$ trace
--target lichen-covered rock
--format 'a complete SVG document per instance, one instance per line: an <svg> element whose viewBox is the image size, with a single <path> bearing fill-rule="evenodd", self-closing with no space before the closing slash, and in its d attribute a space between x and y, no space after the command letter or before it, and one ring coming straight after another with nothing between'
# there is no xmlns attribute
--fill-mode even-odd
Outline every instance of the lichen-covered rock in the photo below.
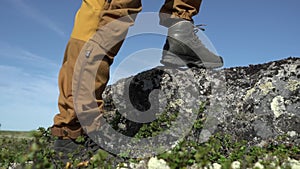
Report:
<svg viewBox="0 0 300 169"><path fill-rule="evenodd" d="M280 135L287 135L290 139L291 142L299 144L300 122L300 88L298 84L300 81L300 58L289 58L287 59L268 63L260 65L251 65L248 67L243 67L226 69L227 94L232 97L227 97L228 102L227 107L224 112L227 119L222 123L222 127L218 130L229 133L238 138L245 139L254 144L257 143L275 138ZM234 100L230 98L235 98Z"/></svg>
<svg viewBox="0 0 300 169"><path fill-rule="evenodd" d="M201 103L205 103L205 110L194 117L205 119L204 124L202 129L193 129L188 139L192 139L199 142L204 142L213 134L219 132L230 134L234 138L238 140L247 140L250 145L263 145L275 139L278 136L287 135L285 141L291 144L300 144L300 122L300 58L287 58L287 59L256 65L250 65L247 67L237 67L218 70L192 69L181 69L163 68L159 67L140 73L135 76L120 80L115 84L108 86L103 95L106 104L105 109L109 112L104 115L110 123L115 125L115 129L119 132L131 136L135 135L142 125L156 119L163 112L171 115L184 109L187 114L186 118L196 111L193 107L199 107ZM119 111L132 112L132 110L139 112L146 112L150 109L157 113L148 113L145 120L149 120L142 123L136 122L142 119L130 119L130 114L118 113ZM161 124L167 129L171 124Z"/></svg>

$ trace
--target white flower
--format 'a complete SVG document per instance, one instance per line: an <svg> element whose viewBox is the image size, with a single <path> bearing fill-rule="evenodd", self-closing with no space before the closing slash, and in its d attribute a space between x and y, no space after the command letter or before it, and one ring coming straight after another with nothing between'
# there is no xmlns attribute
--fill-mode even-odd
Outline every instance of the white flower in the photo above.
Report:
<svg viewBox="0 0 300 169"><path fill-rule="evenodd" d="M169 169L171 168L167 165L166 161L165 161L162 159L157 159L157 157L154 157L150 159L148 163L148 169Z"/></svg>
<svg viewBox="0 0 300 169"><path fill-rule="evenodd" d="M294 159L289 159L288 161L289 165L291 168L292 169L299 169L300 167L300 162Z"/></svg>
<svg viewBox="0 0 300 169"><path fill-rule="evenodd" d="M240 167L241 163L239 161L235 161L231 164L231 168L234 169L240 169Z"/></svg>
<svg viewBox="0 0 300 169"><path fill-rule="evenodd" d="M217 163L213 163L212 167L213 165L213 169L221 169L222 166L221 165Z"/></svg>
<svg viewBox="0 0 300 169"><path fill-rule="evenodd" d="M254 166L252 167L255 169L264 169L264 167L260 162L256 162Z"/></svg>

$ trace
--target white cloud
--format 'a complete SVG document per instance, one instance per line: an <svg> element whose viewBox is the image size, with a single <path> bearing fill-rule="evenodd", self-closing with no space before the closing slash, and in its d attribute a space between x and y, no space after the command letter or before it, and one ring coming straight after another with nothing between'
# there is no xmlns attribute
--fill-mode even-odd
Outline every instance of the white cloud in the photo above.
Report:
<svg viewBox="0 0 300 169"><path fill-rule="evenodd" d="M62 37L66 37L66 33L60 28L59 27L56 23L51 20L40 11L37 9L31 6L30 6L26 3L24 3L24 0L12 0L8 1L10 2L17 8L18 12L22 12L25 16L29 17L39 23L58 34L58 35Z"/></svg>
<svg viewBox="0 0 300 169"><path fill-rule="evenodd" d="M50 126L53 122L53 116L58 112L57 105L58 92L57 81L57 73L59 69L59 65L45 57L40 56L30 51L0 41L0 56L1 60L0 67L0 123L2 124L1 129L18 130L29 130L36 129L41 126L46 127Z"/></svg>
<svg viewBox="0 0 300 169"><path fill-rule="evenodd" d="M43 56L40 56L32 52L25 49L21 48L18 46L13 45L3 42L0 41L0 56L1 60L11 61L16 62L20 62L24 68L27 67L31 69L35 67L38 67L43 69L47 68L47 70L56 70L58 69L60 65L49 59ZM47 67L44 66L47 65Z"/></svg>
<svg viewBox="0 0 300 169"><path fill-rule="evenodd" d="M18 130L29 130L36 129L41 126L46 127L50 126L52 124L53 120L52 120L55 113L58 112L57 107L57 101L58 93L57 84L57 80L58 79L40 75L33 75L29 74L21 68L10 66L0 65L0 90L1 94L0 99L0 122L2 125L1 129Z"/></svg>

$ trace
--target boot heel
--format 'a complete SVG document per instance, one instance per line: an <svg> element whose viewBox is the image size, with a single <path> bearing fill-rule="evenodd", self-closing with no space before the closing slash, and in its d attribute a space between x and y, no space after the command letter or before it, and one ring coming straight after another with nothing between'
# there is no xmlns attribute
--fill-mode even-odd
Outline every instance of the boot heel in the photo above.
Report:
<svg viewBox="0 0 300 169"><path fill-rule="evenodd" d="M163 51L163 55L161 61L160 59L160 63L166 66L179 67L183 67L187 66L185 62L181 59L183 57L181 56L175 55L175 54L169 51Z"/></svg>

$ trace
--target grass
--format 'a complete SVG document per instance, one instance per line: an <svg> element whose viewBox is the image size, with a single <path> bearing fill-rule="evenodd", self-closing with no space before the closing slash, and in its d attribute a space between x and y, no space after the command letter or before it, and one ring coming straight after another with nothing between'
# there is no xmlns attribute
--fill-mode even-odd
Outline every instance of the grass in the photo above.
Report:
<svg viewBox="0 0 300 169"><path fill-rule="evenodd" d="M14 131L0 130L0 137L7 137L22 138L33 138L33 132L36 132L34 131Z"/></svg>

